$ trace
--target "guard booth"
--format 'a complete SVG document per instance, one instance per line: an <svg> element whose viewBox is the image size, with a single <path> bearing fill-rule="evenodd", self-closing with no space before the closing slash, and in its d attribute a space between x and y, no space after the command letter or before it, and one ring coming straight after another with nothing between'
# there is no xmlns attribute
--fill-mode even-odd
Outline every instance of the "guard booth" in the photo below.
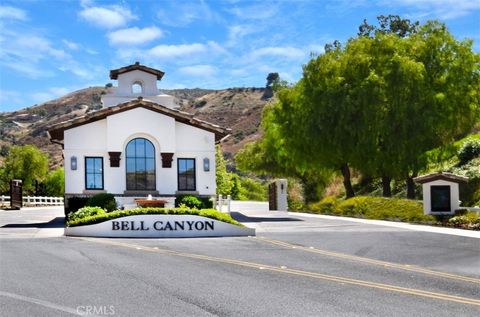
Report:
<svg viewBox="0 0 480 317"><path fill-rule="evenodd" d="M269 184L269 210L284 211L288 211L287 194L287 185L288 183L286 179L278 179Z"/></svg>
<svg viewBox="0 0 480 317"><path fill-rule="evenodd" d="M435 173L421 176L414 178L415 182L422 184L423 194L423 200L424 214L453 214L460 208L459 191L459 184L468 182L468 178L445 172Z"/></svg>
<svg viewBox="0 0 480 317"><path fill-rule="evenodd" d="M21 209L23 205L22 181L23 180L15 180L15 179L10 181L10 197L11 209Z"/></svg>

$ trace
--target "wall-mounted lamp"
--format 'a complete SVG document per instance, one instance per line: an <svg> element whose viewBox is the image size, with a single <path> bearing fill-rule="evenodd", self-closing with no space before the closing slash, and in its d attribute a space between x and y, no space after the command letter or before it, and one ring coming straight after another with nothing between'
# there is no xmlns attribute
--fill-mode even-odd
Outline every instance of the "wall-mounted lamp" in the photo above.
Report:
<svg viewBox="0 0 480 317"><path fill-rule="evenodd" d="M77 170L77 158L76 156L72 156L71 159L71 170Z"/></svg>
<svg viewBox="0 0 480 317"><path fill-rule="evenodd" d="M204 158L203 161L203 168L205 172L211 171L210 170L210 162L209 158Z"/></svg>

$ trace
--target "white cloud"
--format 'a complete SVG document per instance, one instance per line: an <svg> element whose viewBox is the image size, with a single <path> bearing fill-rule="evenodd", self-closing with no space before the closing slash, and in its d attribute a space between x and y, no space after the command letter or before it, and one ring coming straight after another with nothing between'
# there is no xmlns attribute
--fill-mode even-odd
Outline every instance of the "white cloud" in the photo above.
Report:
<svg viewBox="0 0 480 317"><path fill-rule="evenodd" d="M269 3L267 4L258 4L247 6L241 7L237 6L227 11L242 19L262 20L271 18L277 14L279 10L278 4L273 4Z"/></svg>
<svg viewBox="0 0 480 317"><path fill-rule="evenodd" d="M128 8L120 6L114 5L113 6L103 7L85 7L79 14L81 18L94 25L99 27L108 29L112 29L124 26L128 22L137 18Z"/></svg>
<svg viewBox="0 0 480 317"><path fill-rule="evenodd" d="M233 46L237 45L240 40L247 35L256 33L260 31L260 29L258 25L246 24L243 24L239 25L233 25L228 27L228 35L227 46Z"/></svg>
<svg viewBox="0 0 480 317"><path fill-rule="evenodd" d="M129 59L143 57L151 58L155 60L159 59L164 60L188 57L196 57L194 58L205 57L207 53L210 56L226 53L226 50L219 44L213 41L209 41L206 43L196 43L172 45L158 45L146 50L134 49L122 49L118 51L120 58Z"/></svg>
<svg viewBox="0 0 480 317"><path fill-rule="evenodd" d="M77 50L81 47L80 46L79 44L72 41L71 41L64 39L62 41L67 48L71 50Z"/></svg>
<svg viewBox="0 0 480 317"><path fill-rule="evenodd" d="M186 75L194 76L199 77L210 77L214 75L217 71L217 68L213 66L209 65L194 65L190 66L182 67L178 71Z"/></svg>
<svg viewBox="0 0 480 317"><path fill-rule="evenodd" d="M220 22L223 20L221 16L211 9L206 2L202 0L198 2L188 2L188 3L176 0L170 1L162 1L162 8L157 13L157 17L159 22L165 25L177 27L184 27L198 20L204 23L213 21Z"/></svg>
<svg viewBox="0 0 480 317"><path fill-rule="evenodd" d="M27 15L25 11L20 9L9 6L0 6L0 19L11 19L20 20L24 21L27 20Z"/></svg>
<svg viewBox="0 0 480 317"><path fill-rule="evenodd" d="M169 45L158 45L148 50L147 52L150 56L158 58L174 58L194 54L203 53L207 50L207 46L203 44L197 43L191 44Z"/></svg>
<svg viewBox="0 0 480 317"><path fill-rule="evenodd" d="M162 30L157 27L154 26L141 29L137 27L122 29L112 32L107 35L111 45L138 45L147 43L159 38L163 35Z"/></svg>
<svg viewBox="0 0 480 317"><path fill-rule="evenodd" d="M447 20L464 16L469 14L473 11L480 10L480 1L476 0L397 0L389 4L415 8L415 12L412 12L411 16L431 16ZM381 0L379 4L388 3L384 0Z"/></svg>
<svg viewBox="0 0 480 317"><path fill-rule="evenodd" d="M264 47L253 51L248 55L252 59L256 59L261 58L267 56L279 56L291 59L297 59L304 58L309 52L293 47L288 46L284 47Z"/></svg>

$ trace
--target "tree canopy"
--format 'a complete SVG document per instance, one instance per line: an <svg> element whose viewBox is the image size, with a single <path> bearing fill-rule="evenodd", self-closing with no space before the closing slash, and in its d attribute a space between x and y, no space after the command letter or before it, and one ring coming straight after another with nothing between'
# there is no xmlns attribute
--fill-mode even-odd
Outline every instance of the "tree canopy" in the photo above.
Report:
<svg viewBox="0 0 480 317"><path fill-rule="evenodd" d="M420 25L394 16L381 17L379 27L371 27L365 22L358 37L352 38L343 45L331 45L325 53L315 57L303 67L303 75L300 81L293 86L280 89L277 94L277 102L264 110L262 121L263 139L247 146L237 157L239 167L277 174L300 174L306 171L319 171L323 169L334 169L342 172L347 198L355 194L350 179L350 167L354 168L369 176L381 177L384 182L384 194L389 195L390 179L407 179L409 198L414 196L412 178L425 168L428 162L426 152L434 148L444 146L463 134L468 133L479 119L480 69L480 55L472 51L472 42L468 40L458 41L450 34L444 24L433 21Z"/></svg>
<svg viewBox="0 0 480 317"><path fill-rule="evenodd" d="M33 145L26 145L22 146L14 146L10 147L9 152L5 160L3 165L0 169L0 177L1 191L6 192L8 191L10 179L22 179L23 191L26 193L33 193L35 189L35 181L43 181L47 175L48 169L48 159L46 154L42 152L36 147Z"/></svg>

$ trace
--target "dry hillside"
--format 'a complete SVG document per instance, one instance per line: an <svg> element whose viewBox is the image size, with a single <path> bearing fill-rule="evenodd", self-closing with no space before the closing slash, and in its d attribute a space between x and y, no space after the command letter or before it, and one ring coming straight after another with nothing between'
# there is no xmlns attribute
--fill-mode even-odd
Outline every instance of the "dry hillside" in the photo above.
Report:
<svg viewBox="0 0 480 317"><path fill-rule="evenodd" d="M245 143L258 137L258 128L263 107L269 101L264 96L265 88L231 88L224 90L187 89L164 90L165 93L175 96L177 102L181 110L192 113L204 120L232 129L232 135L221 144L227 157L232 157ZM0 162L7 146L14 144L18 145L33 144L49 154L51 167L59 166L62 161L61 147L49 141L46 131L46 127L54 123L71 119L101 108L101 95L107 91L105 87L91 87L77 91L51 101L13 112L0 113Z"/></svg>

